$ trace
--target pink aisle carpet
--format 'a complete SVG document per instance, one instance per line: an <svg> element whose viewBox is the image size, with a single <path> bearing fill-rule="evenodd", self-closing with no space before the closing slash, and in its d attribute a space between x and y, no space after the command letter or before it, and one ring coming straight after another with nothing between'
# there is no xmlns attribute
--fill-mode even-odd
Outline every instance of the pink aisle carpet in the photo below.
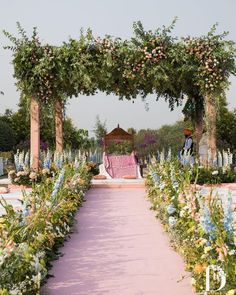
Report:
<svg viewBox="0 0 236 295"><path fill-rule="evenodd" d="M189 295L193 294L190 284L190 274L185 272L182 258L170 247L168 237L155 217L155 213L149 210L150 204L145 198L145 188L98 188L89 190L86 196L86 201L77 214L74 232L61 250L64 256L54 262L50 273L54 275L42 289L42 294L61 295L143 295ZM186 277L181 280L182 275Z"/></svg>

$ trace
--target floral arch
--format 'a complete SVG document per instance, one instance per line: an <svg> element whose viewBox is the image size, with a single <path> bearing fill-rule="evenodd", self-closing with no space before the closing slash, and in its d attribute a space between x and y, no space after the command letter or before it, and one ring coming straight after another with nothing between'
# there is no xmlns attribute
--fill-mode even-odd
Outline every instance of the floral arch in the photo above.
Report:
<svg viewBox="0 0 236 295"><path fill-rule="evenodd" d="M187 115L196 117L197 136L202 136L201 124L204 111L208 130L208 143L213 156L216 152L215 128L216 112L216 99L223 94L229 83L229 76L236 73L235 66L235 49L234 42L225 39L227 33L217 35L215 25L206 36L197 37L177 38L170 35L175 24L175 19L170 26L152 31L145 31L140 21L133 24L134 34L130 40L123 40L109 36L102 38L95 38L90 29L85 33L81 31L79 40L71 39L60 46L41 44L35 27L31 38L29 38L23 28L17 23L20 38L16 38L6 31L4 33L14 45L5 47L13 51L14 76L17 81L17 87L25 95L31 99L31 152L33 160L33 168L38 170L39 152L39 112L41 107L51 107L55 109L56 133L56 151L61 151L63 147L62 118L62 109L68 97L77 96L81 94L92 95L101 90L107 94L115 94L121 99L135 99L139 96L145 97L150 94L156 94L157 98L164 97L171 109L180 104L185 95L188 99Z"/></svg>

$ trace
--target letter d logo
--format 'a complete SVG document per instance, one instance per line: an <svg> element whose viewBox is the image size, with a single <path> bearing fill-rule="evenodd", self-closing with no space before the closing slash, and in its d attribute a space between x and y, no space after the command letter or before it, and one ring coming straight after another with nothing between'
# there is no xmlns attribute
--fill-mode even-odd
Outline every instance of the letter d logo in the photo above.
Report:
<svg viewBox="0 0 236 295"><path fill-rule="evenodd" d="M223 270L219 266L215 265L211 265L206 268L206 291L204 295L207 295L207 292L212 291L220 291L225 286L226 282L226 276ZM221 282L220 285L220 287L216 290L211 290L210 287L210 270L213 270L213 277L216 281L216 279Z"/></svg>

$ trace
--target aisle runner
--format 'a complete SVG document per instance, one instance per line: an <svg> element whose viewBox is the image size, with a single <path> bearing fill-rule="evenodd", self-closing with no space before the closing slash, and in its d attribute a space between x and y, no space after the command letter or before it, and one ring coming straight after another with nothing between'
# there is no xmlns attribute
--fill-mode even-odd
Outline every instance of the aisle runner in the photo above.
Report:
<svg viewBox="0 0 236 295"><path fill-rule="evenodd" d="M79 211L76 218L78 222L75 227L75 232L62 250L64 256L54 262L54 266L51 272L55 278L50 278L42 294L69 295L77 294L82 295L187 295L193 294L190 285L190 275L184 272L184 265L179 255L170 248L168 237L163 231L153 212L149 210L150 205L145 198L145 192L143 188L126 189L91 189L88 193L84 205ZM178 283L182 275L187 277Z"/></svg>

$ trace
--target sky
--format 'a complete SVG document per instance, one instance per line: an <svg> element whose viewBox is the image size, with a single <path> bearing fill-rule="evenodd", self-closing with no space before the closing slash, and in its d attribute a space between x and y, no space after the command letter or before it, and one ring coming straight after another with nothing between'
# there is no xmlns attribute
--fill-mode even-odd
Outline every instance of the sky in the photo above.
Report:
<svg viewBox="0 0 236 295"><path fill-rule="evenodd" d="M127 39L132 36L132 28L133 22L140 20L147 30L153 30L164 25L169 25L175 16L179 17L172 34L180 37L189 35L198 36L206 34L215 22L219 23L217 32L229 31L228 38L236 42L236 20L235 16L236 6L236 0L158 0L121 0L117 1L111 0L42 0L38 1L32 0L0 0L0 30L4 29L17 36L16 24L18 20L26 30L30 37L33 27L37 26L42 42L59 45L70 37L77 38L81 28L91 28L94 35L102 37L106 34ZM183 118L180 107L171 112L168 107L168 103L161 99L157 102L155 96L148 96L145 104L140 98L133 101L120 101L116 96L99 93L94 96L81 96L69 100L67 106L66 113L78 128L88 129L92 136L97 114L101 121L106 121L106 125L109 131L118 125L125 129L132 127L138 130L144 128L158 128L164 124L169 124ZM0 113L4 113L6 108L16 110L20 95L15 86L15 81L13 77L13 67L11 63L11 53L1 47L10 43L0 31L0 88L6 94L0 96ZM231 110L236 108L236 77L230 77L231 85L227 93L227 99ZM146 102L149 110L147 112Z"/></svg>

